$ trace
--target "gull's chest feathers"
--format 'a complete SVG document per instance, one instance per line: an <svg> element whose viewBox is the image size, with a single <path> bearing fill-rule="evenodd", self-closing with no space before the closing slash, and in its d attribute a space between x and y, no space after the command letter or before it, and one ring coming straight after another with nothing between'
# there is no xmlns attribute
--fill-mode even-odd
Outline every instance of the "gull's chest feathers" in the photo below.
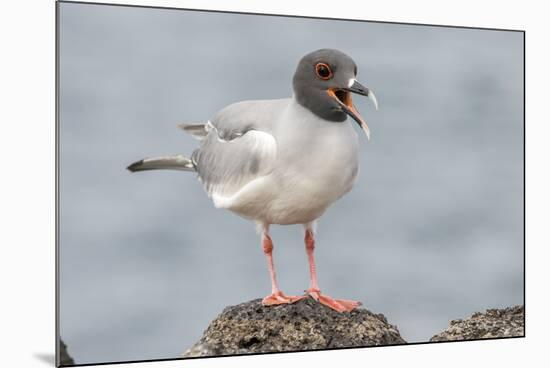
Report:
<svg viewBox="0 0 550 368"><path fill-rule="evenodd" d="M283 115L277 129L277 163L273 175L279 187L279 197L274 204L281 207L294 206L293 211L301 211L298 217L313 220L321 215L327 207L346 193L351 189L355 181L358 169L358 136L349 122L336 123L322 120L300 106L292 106L292 113ZM293 116L291 120L288 115Z"/></svg>

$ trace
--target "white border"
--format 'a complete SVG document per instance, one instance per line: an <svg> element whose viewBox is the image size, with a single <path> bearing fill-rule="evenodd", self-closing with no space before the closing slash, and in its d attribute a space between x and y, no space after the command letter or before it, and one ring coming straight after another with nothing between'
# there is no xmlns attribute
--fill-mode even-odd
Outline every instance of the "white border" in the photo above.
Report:
<svg viewBox="0 0 550 368"><path fill-rule="evenodd" d="M334 1L246 0L195 0L157 1L108 1L117 3L299 15L514 29L525 29L527 33L527 209L527 339L521 339L318 352L134 364L130 367L205 367L222 365L249 367L282 365L328 367L349 363L374 366L421 365L425 367L444 367L485 366L514 367L544 359L550 306L548 302L546 280L550 280L546 264L549 258L547 224L549 176L548 147L550 119L548 115L548 70L550 66L546 20L543 4L539 7L532 2L480 1L368 1L345 0ZM1 101L0 108L0 154L2 165L2 178L0 182L0 250L0 289L3 295L0 316L0 332L2 339L1 367L28 367L51 366L36 356L53 355L54 333L54 24L54 2L45 0L10 0L0 4L0 33L2 49L0 60Z"/></svg>

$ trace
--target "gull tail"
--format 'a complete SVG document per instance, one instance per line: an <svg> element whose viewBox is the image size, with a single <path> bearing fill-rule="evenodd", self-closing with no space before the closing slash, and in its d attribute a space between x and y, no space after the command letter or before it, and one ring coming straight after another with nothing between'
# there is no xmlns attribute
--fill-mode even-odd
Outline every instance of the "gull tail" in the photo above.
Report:
<svg viewBox="0 0 550 368"><path fill-rule="evenodd" d="M196 171L194 162L190 159L182 155L175 155L171 156L165 156L153 158L149 158L138 161L133 163L126 168L130 171L134 172L150 170L171 170L192 171Z"/></svg>

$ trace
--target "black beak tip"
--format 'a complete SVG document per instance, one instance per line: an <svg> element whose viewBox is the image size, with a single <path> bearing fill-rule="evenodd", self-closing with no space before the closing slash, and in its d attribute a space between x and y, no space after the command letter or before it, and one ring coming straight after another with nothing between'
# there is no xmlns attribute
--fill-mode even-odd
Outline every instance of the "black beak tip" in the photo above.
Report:
<svg viewBox="0 0 550 368"><path fill-rule="evenodd" d="M370 92L368 88L362 85L356 80L355 80L353 84L349 87L348 86L347 90L353 93L359 94L361 95L368 96Z"/></svg>

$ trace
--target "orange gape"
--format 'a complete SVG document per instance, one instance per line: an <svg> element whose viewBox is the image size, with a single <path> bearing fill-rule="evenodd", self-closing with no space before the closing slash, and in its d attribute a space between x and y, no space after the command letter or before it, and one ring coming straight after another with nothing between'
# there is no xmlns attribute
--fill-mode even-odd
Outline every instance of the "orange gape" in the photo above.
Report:
<svg viewBox="0 0 550 368"><path fill-rule="evenodd" d="M334 99L342 105L346 107L354 116L354 118L367 135L368 139L370 136L369 129L367 124L353 104L352 98L350 92L344 92L343 97L343 101L339 99L337 95L336 96L336 91L342 91L338 89L329 88L326 92L330 97Z"/></svg>

